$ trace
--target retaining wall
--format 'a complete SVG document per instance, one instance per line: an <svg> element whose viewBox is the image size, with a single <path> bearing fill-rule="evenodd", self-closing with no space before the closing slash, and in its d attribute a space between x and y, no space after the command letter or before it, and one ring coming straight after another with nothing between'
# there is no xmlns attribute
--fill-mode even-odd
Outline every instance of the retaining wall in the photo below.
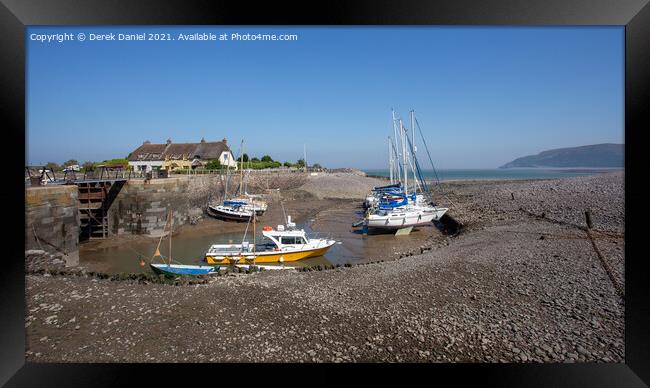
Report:
<svg viewBox="0 0 650 388"><path fill-rule="evenodd" d="M79 265L79 228L80 222L78 208L78 190L76 185L29 187L25 189L25 250L38 249L53 253L62 253L67 266Z"/></svg>
<svg viewBox="0 0 650 388"><path fill-rule="evenodd" d="M173 209L173 221L176 226L190 223L202 216L210 195L221 192L221 178L217 176L186 176L146 181L138 180L128 181L123 187L109 210L109 232L114 235L135 234L159 235L163 232L167 219L167 209Z"/></svg>

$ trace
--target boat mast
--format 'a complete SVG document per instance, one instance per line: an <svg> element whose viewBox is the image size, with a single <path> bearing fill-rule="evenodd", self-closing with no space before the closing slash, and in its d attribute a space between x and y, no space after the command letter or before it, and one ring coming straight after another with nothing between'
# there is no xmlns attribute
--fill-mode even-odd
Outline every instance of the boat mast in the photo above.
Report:
<svg viewBox="0 0 650 388"><path fill-rule="evenodd" d="M228 163L226 166L227 172L225 181L224 194L223 200L225 201L227 199L228 187L228 183L230 175L230 158L228 159Z"/></svg>
<svg viewBox="0 0 650 388"><path fill-rule="evenodd" d="M256 212L254 206L253 207L252 211L253 213L253 265L255 265L256 255Z"/></svg>
<svg viewBox="0 0 650 388"><path fill-rule="evenodd" d="M240 157L240 182L239 191L240 195L242 194L243 184L243 152L244 148L243 147L244 141L242 138L240 149L241 154Z"/></svg>
<svg viewBox="0 0 650 388"><path fill-rule="evenodd" d="M307 167L306 150L306 144L304 144L304 157L303 155L304 168L305 174L307 171Z"/></svg>
<svg viewBox="0 0 650 388"><path fill-rule="evenodd" d="M397 173L396 176L396 180L400 182L401 182L401 174L399 166L399 159L400 157L399 152L395 152L394 158L394 167ZM392 110L393 125L394 137L395 144L394 147L397 147L396 143L398 138L397 132L396 119L394 110ZM397 163L396 165L395 163L396 161ZM394 150L397 151L397 149Z"/></svg>
<svg viewBox="0 0 650 388"><path fill-rule="evenodd" d="M411 118L411 127L413 135L412 134L413 137L411 143L411 151L412 165L411 167L413 171L413 181L415 182L414 189L414 194L416 191L418 180L416 174L415 158L416 158L415 152L416 152L415 144L414 117L414 110L411 110L410 114Z"/></svg>
<svg viewBox="0 0 650 388"><path fill-rule="evenodd" d="M408 183L407 158L405 142L405 128L404 128L402 120L401 119L399 120L400 126L401 142L402 150L403 164L404 186L404 194L408 196Z"/></svg>
<svg viewBox="0 0 650 388"><path fill-rule="evenodd" d="M172 230L173 220L172 211L170 208L169 218L170 216L170 220L169 239L169 265L171 265L172 257Z"/></svg>
<svg viewBox="0 0 650 388"><path fill-rule="evenodd" d="M389 165L390 184L394 183L393 171L394 165L392 152L391 141L390 135L388 138L388 145Z"/></svg>

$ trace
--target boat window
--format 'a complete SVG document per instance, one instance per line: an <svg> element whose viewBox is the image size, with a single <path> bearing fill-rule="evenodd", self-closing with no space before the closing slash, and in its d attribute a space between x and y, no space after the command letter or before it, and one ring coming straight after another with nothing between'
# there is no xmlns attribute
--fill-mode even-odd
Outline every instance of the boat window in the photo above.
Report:
<svg viewBox="0 0 650 388"><path fill-rule="evenodd" d="M296 238L294 237L282 237L281 239L281 243L284 244L296 244Z"/></svg>
<svg viewBox="0 0 650 388"><path fill-rule="evenodd" d="M303 238L301 237L296 237L296 244L305 244L305 242Z"/></svg>

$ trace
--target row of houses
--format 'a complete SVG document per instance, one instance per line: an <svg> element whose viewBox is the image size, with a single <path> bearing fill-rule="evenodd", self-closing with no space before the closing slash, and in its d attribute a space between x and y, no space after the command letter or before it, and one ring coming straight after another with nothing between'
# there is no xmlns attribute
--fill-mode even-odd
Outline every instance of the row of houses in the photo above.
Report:
<svg viewBox="0 0 650 388"><path fill-rule="evenodd" d="M153 170L166 170L168 171L192 169L203 166L213 160L219 160L222 166L227 166L237 169L237 163L227 143L225 137L222 141L212 142L206 142L204 138L198 143L174 143L169 139L163 144L156 144L146 141L129 155L128 160L128 164L136 171L150 172Z"/></svg>

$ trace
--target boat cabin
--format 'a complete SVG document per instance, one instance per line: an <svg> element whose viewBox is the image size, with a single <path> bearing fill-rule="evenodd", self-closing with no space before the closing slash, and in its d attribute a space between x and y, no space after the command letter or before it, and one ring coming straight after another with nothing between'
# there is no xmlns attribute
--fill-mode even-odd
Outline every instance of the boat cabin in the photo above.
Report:
<svg viewBox="0 0 650 388"><path fill-rule="evenodd" d="M309 243L309 239L305 234L304 230L274 230L270 227L266 227L262 232L263 236L267 238L273 242L278 248L282 248L287 245L303 245Z"/></svg>

